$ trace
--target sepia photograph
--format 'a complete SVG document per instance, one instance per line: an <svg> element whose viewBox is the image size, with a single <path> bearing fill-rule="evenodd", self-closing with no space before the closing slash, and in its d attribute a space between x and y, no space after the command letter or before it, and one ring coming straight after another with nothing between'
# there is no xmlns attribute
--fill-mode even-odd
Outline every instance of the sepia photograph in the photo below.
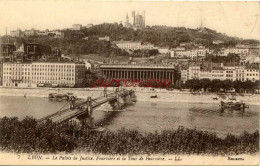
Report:
<svg viewBox="0 0 260 166"><path fill-rule="evenodd" d="M126 1L62 0L0 0L0 165L237 165L260 165L259 141L260 85L260 24L259 20L260 6L259 1L146 1L130 0Z"/></svg>

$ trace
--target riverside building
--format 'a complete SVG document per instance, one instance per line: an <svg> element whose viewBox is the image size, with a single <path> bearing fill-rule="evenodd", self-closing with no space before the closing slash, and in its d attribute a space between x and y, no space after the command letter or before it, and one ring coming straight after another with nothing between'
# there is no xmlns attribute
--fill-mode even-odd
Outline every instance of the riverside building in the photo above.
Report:
<svg viewBox="0 0 260 166"><path fill-rule="evenodd" d="M149 80L159 80L157 81L164 80L170 80L171 83L175 85L179 85L181 77L180 73L179 72L174 65L143 65L123 64L105 64L100 66L100 69L103 75L108 79L115 79L119 80L122 79L131 81L140 80L144 80L142 81Z"/></svg>
<svg viewBox="0 0 260 166"><path fill-rule="evenodd" d="M85 76L85 64L81 62L39 62L24 62L20 63L10 62L3 62L3 86L8 87L34 87L46 85L52 85L59 86L57 85L66 86L73 86L78 83L82 82Z"/></svg>
<svg viewBox="0 0 260 166"><path fill-rule="evenodd" d="M236 81L234 80L245 81L250 81L254 82L258 80L260 80L260 70L258 69L250 69L243 66L223 66L223 65L220 67L209 67L205 69L200 66L188 66L190 67L186 70L181 70L182 81L184 84L187 80L192 79L206 79L215 80L213 79L225 80Z"/></svg>

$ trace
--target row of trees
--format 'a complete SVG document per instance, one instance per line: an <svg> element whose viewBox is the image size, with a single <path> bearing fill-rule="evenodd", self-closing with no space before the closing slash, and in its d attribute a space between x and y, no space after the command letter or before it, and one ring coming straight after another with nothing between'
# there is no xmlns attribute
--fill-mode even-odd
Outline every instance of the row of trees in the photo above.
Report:
<svg viewBox="0 0 260 166"><path fill-rule="evenodd" d="M206 79L200 79L202 80L196 79L190 79L192 80L187 80L184 86L184 87L189 88L193 91L203 90L206 91L214 92L218 92L222 91L227 92L227 91L235 89L236 92L239 93L243 91L247 91L254 92L255 90L259 90L259 81L254 82L250 81L246 81L244 82L236 80L237 81L226 80L222 80L224 81L217 79L212 80Z"/></svg>
<svg viewBox="0 0 260 166"><path fill-rule="evenodd" d="M98 38L91 38L87 40L83 39L80 37L75 36L74 38L72 37L61 39L46 37L47 36L43 37L38 37L30 38L32 37L25 38L21 38L17 40L20 43L27 43L34 42L34 40L38 43L42 44L43 45L48 45L52 47L53 48L57 48L61 49L63 53L68 54L78 55L89 54L97 54L108 57L109 56L115 56L113 55L122 56L129 56L129 53L121 49L112 47L111 43L107 41L100 41L96 39Z"/></svg>
<svg viewBox="0 0 260 166"><path fill-rule="evenodd" d="M158 88L169 89L174 88L174 86L171 82L170 84L170 80L156 80L152 79L144 80L135 80L133 81L125 79L109 79L101 78L94 76L91 78L85 79L81 82L75 85L75 87L121 87L119 86L128 87L147 87Z"/></svg>
<svg viewBox="0 0 260 166"><path fill-rule="evenodd" d="M145 57L154 56L158 54L160 52L156 49L148 50L142 50L138 49L140 50L134 50L132 54L133 57Z"/></svg>
<svg viewBox="0 0 260 166"><path fill-rule="evenodd" d="M223 63L227 62L232 63L239 63L240 61L240 56L238 54L230 53L226 56L222 56L212 55L208 55L205 57L205 61L208 61L216 63Z"/></svg>

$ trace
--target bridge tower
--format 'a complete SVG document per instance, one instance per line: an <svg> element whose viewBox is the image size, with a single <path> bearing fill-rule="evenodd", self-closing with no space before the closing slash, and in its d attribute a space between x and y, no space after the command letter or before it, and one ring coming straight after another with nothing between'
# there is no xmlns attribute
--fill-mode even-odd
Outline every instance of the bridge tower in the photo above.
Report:
<svg viewBox="0 0 260 166"><path fill-rule="evenodd" d="M108 98L107 97L107 87L105 87L104 90L104 97Z"/></svg>
<svg viewBox="0 0 260 166"><path fill-rule="evenodd" d="M70 111L71 110L75 108L75 100L76 100L74 96L71 96L69 99L70 106L69 104Z"/></svg>
<svg viewBox="0 0 260 166"><path fill-rule="evenodd" d="M92 105L92 101L91 97L88 97L87 100L87 109L88 111L87 118L89 121L89 125L92 129L95 125L94 123L93 110Z"/></svg>
<svg viewBox="0 0 260 166"><path fill-rule="evenodd" d="M82 107L82 111L88 110L87 111L87 113L82 115L76 118L80 121L81 125L81 126L85 126L86 122L90 128L94 128L95 126L93 114L92 100L91 97L88 97L86 103L85 107Z"/></svg>
<svg viewBox="0 0 260 166"><path fill-rule="evenodd" d="M122 109L122 104L120 102L120 97L118 92L116 90L116 107L114 107L118 110Z"/></svg>

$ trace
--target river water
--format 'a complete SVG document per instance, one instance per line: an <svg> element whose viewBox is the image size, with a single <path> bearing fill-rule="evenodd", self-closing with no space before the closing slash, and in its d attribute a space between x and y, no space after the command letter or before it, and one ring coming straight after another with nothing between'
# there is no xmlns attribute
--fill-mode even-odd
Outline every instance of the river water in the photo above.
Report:
<svg viewBox="0 0 260 166"><path fill-rule="evenodd" d="M259 106L251 106L244 111L246 112L230 111L226 110L221 112L218 104L207 104L172 102L138 101L136 103L125 108L123 112L105 112L105 110L109 109L110 106L102 107L94 111L95 122L99 124L103 123L103 126L113 131L123 128L137 130L141 132L151 132L175 129L182 126L216 133L218 136L223 137L230 133L237 135L241 134L245 130L251 133L259 129ZM18 97L0 96L0 117L8 116L9 117L18 117L20 120L27 116L31 116L38 119L60 110L62 108L68 107L68 103L64 101L60 102L48 100L47 98L31 97Z"/></svg>

